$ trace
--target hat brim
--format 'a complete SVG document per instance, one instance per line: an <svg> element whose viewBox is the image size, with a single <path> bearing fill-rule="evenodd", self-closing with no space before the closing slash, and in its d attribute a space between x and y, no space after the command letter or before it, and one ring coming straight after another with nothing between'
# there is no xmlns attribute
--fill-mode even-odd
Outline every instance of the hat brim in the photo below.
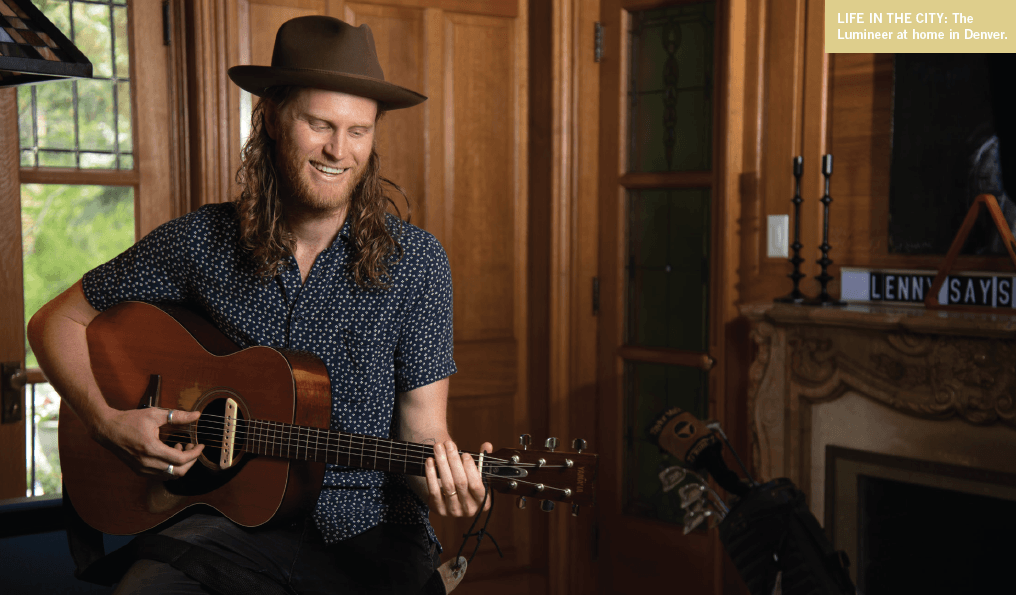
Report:
<svg viewBox="0 0 1016 595"><path fill-rule="evenodd" d="M398 85L363 76L321 70L305 69L285 69L266 66L242 65L229 68L228 74L232 81L244 90L261 97L268 88L275 86L290 86L309 87L346 93L376 100L385 111L412 107L425 101L427 97Z"/></svg>

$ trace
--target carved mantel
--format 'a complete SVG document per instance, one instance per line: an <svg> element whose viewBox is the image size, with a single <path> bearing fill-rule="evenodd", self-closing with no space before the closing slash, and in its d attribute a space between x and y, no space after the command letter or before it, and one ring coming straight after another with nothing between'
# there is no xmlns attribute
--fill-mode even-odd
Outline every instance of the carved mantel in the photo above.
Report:
<svg viewBox="0 0 1016 595"><path fill-rule="evenodd" d="M750 370L749 417L752 421L752 457L760 478L788 477L811 494L809 501L821 520L825 446L830 444L1016 473L1004 452L1016 446L1016 315L1002 312L963 313L888 306L816 307L768 303L741 306L741 313L752 322L751 338L758 349Z"/></svg>

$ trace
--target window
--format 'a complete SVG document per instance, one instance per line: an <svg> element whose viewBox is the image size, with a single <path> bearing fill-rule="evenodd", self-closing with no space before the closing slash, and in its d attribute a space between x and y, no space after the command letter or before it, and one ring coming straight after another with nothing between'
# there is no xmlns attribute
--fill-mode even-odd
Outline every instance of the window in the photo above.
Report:
<svg viewBox="0 0 1016 595"><path fill-rule="evenodd" d="M135 241L135 203L139 178L135 163L129 33L129 11L125 0L36 0L36 5L93 62L93 79L54 82L18 88L21 179L22 254L24 266L24 304L26 321L45 303L78 280L84 272L122 252ZM56 438L60 400L38 370L35 356L26 345L26 361L30 382L26 395L26 495L39 496L60 492L61 483Z"/></svg>

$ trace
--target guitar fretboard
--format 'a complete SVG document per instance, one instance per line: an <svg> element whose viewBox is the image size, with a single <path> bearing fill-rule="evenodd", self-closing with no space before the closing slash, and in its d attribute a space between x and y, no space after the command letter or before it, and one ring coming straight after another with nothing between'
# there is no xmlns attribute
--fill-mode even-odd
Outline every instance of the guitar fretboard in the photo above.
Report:
<svg viewBox="0 0 1016 595"><path fill-rule="evenodd" d="M250 453L283 458L329 463L357 468L425 476L425 460L434 456L433 446L402 441L263 420L243 420L237 424L237 443Z"/></svg>

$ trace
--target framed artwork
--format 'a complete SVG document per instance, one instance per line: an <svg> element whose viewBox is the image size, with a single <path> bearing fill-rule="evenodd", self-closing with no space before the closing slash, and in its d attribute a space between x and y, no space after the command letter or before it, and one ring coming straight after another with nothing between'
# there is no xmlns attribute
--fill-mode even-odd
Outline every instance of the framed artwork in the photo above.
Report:
<svg viewBox="0 0 1016 595"><path fill-rule="evenodd" d="M1011 228L1016 221L1016 207L1006 194L1003 184L999 136L992 107L992 72L989 57L983 54L896 54L894 58L892 156L890 171L889 216L889 252L899 254L945 254L976 196L983 193L994 194ZM1001 254L1006 252L990 219L982 214L962 251L968 254Z"/></svg>

